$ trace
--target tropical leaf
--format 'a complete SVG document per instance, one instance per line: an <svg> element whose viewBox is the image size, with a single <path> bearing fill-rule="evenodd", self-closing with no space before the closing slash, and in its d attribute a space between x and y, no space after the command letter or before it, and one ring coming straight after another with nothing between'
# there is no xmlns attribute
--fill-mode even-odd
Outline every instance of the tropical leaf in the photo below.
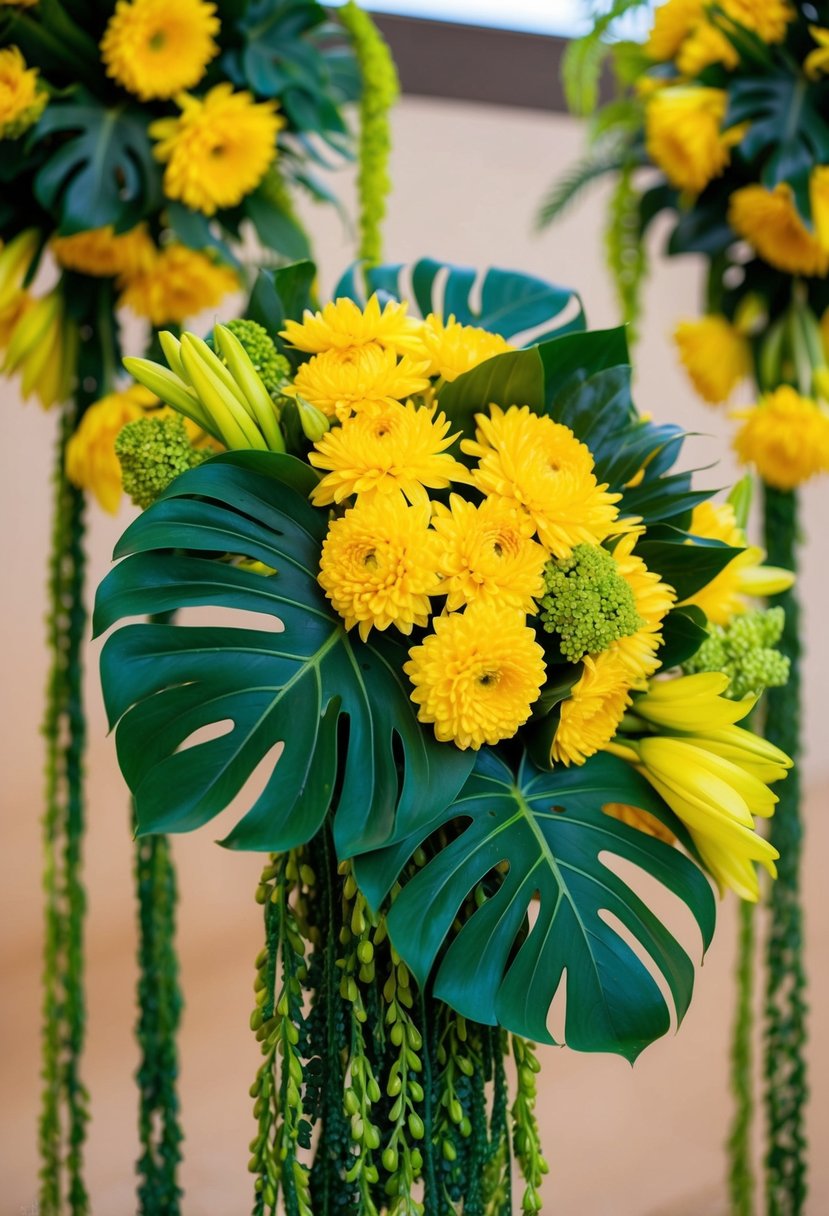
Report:
<svg viewBox="0 0 829 1216"><path fill-rule="evenodd" d="M352 266L339 282L334 296L346 296L361 302L374 290L388 298L413 300L423 317L433 312L447 319L451 314L460 323L478 326L511 340L532 333L532 341L539 342L555 334L584 329L585 323L581 302L576 293L527 274L493 268L481 275L473 269L451 265L431 259L422 259L408 267L398 263L367 268Z"/></svg>
<svg viewBox="0 0 829 1216"><path fill-rule="evenodd" d="M401 669L406 649L381 633L365 644L348 634L316 583L327 516L306 501L317 476L306 464L285 455L249 452L224 454L183 475L124 533L115 555L125 557L99 588L94 624L98 634L124 618L207 605L278 618L282 629L134 623L116 630L104 645L101 663L105 703L116 734L120 765L135 798L140 833L189 831L208 821L230 804L260 764L270 765L266 786L223 842L237 849L279 851L311 839L333 806L335 840L341 858L384 844L391 834L439 813L456 796L472 765L471 755L439 743L419 725ZM255 560L275 571L269 576L215 559L225 552ZM272 763L271 756L280 744L285 749Z"/></svg>
<svg viewBox="0 0 829 1216"><path fill-rule="evenodd" d="M626 141L615 138L605 138L594 146L585 156L557 178L542 201L535 219L536 228L541 231L556 221L581 199L586 190L608 174L619 172L627 158Z"/></svg>
<svg viewBox="0 0 829 1216"><path fill-rule="evenodd" d="M147 129L147 117L140 110L128 107L102 108L92 96L81 91L78 102L55 102L47 107L34 132L34 142L39 143L57 136L63 137L36 176L34 185L35 195L42 206L59 215L59 231L66 235L111 224L118 231L128 230L161 204L161 168L154 159Z"/></svg>
<svg viewBox="0 0 829 1216"><path fill-rule="evenodd" d="M377 907L400 877L412 852L435 829L453 822L460 831L405 884L387 913L390 939L421 985L433 976L434 993L464 1015L547 1043L555 1042L547 1024L551 1004L566 975L565 1042L575 1050L616 1052L631 1060L671 1026L671 1011L650 968L655 968L670 992L677 1021L681 1021L691 1000L695 968L685 949L613 866L612 858L629 863L672 892L692 913L706 948L715 930L715 904L710 885L697 865L684 852L606 815L601 808L618 801L650 812L687 843L682 827L644 779L622 760L600 753L572 770L540 771L525 759L516 777L494 753L484 749L456 802L417 834L357 861L358 882ZM493 874L501 878L495 893L470 910L469 896ZM467 907L463 927L455 934L452 927L461 908Z"/></svg>

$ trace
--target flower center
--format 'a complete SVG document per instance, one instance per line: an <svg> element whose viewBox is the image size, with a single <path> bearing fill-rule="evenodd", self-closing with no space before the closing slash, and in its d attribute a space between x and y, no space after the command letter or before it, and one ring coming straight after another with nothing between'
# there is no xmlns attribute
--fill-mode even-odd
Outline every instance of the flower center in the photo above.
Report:
<svg viewBox="0 0 829 1216"><path fill-rule="evenodd" d="M148 47L151 51L156 52L163 50L167 42L166 33L162 30L158 30L150 36L148 43Z"/></svg>
<svg viewBox="0 0 829 1216"><path fill-rule="evenodd" d="M365 554L363 560L363 565L368 568L373 569L377 569L378 563L375 550L371 549Z"/></svg>

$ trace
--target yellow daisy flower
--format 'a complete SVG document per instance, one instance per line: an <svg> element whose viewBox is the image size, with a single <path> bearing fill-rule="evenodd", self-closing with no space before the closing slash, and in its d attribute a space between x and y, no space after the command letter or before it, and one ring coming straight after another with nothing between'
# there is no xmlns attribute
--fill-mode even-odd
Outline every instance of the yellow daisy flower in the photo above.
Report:
<svg viewBox="0 0 829 1216"><path fill-rule="evenodd" d="M311 358L298 369L292 386L284 390L291 395L301 397L326 415L344 421L353 414L372 407L384 407L424 392L429 388L428 365L405 355L398 361L394 352L373 341L365 345L327 350Z"/></svg>
<svg viewBox="0 0 829 1216"><path fill-rule="evenodd" d="M779 183L772 191L757 183L743 187L731 196L728 215L729 223L736 232L752 245L760 257L774 267L787 273L824 277L829 269L829 254L805 227L794 205L791 188L785 183Z"/></svg>
<svg viewBox="0 0 829 1216"><path fill-rule="evenodd" d="M619 655L609 650L595 656L585 656L582 675L560 707L560 721L552 744L551 759L567 766L571 764L580 765L613 738L631 701L630 691L631 685L629 671Z"/></svg>
<svg viewBox="0 0 829 1216"><path fill-rule="evenodd" d="M308 457L311 464L327 473L312 491L311 500L317 507L340 502L352 495L379 494L383 496L402 492L411 503L428 503L425 487L442 490L453 481L469 482L468 470L447 453L458 435L448 435L451 423L433 408L418 408L411 401L406 405L394 402L354 416L325 434Z"/></svg>
<svg viewBox="0 0 829 1216"><path fill-rule="evenodd" d="M723 134L721 127L727 108L727 92L722 89L681 85L656 91L648 102L645 116L647 153L665 173L671 183L679 189L698 194L716 177L722 173L730 159L730 148L744 133L737 127Z"/></svg>
<svg viewBox="0 0 829 1216"><path fill-rule="evenodd" d="M48 101L48 93L40 88L40 78L36 69L28 67L18 46L8 46L0 50L0 139L13 139L19 137L39 119Z"/></svg>
<svg viewBox="0 0 829 1216"><path fill-rule="evenodd" d="M809 25L809 31L817 45L815 49L808 54L804 62L804 70L807 77L812 80L818 79L829 71L829 29Z"/></svg>
<svg viewBox="0 0 829 1216"><path fill-rule="evenodd" d="M201 80L207 65L219 49L214 37L220 30L215 4L200 0L119 0L109 21L100 45L102 59L108 75L143 101L171 98L181 91L192 88Z"/></svg>
<svg viewBox="0 0 829 1216"><path fill-rule="evenodd" d="M110 277L137 273L152 262L155 252L154 246L145 225L141 224L126 233L116 234L111 226L86 231L66 237L54 237L49 245L58 263L65 268L95 277Z"/></svg>
<svg viewBox="0 0 829 1216"><path fill-rule="evenodd" d="M147 410L158 405L158 399L141 385L134 385L124 390L110 394L92 405L84 414L78 427L68 442L66 453L66 475L73 485L94 495L101 507L110 514L115 514L119 507L122 495L121 465L115 453L115 439L126 424L144 416Z"/></svg>
<svg viewBox="0 0 829 1216"><path fill-rule="evenodd" d="M734 412L733 416L743 422L734 439L734 448L743 463L753 464L764 481L780 490L791 490L818 474L829 470L829 413L811 398L803 397L791 386L783 385L762 397L756 406Z"/></svg>
<svg viewBox="0 0 829 1216"><path fill-rule="evenodd" d="M492 599L503 605L525 612L535 612L534 598L544 594L543 570L548 557L543 547L530 539L533 532L533 521L514 504L505 499L487 498L478 506L452 493L449 508L435 502L433 525L440 539L440 571L444 578L448 610L457 609L468 603Z"/></svg>
<svg viewBox="0 0 829 1216"><path fill-rule="evenodd" d="M662 641L662 622L676 601L676 594L670 586L662 581L657 573L649 570L642 559L633 552L638 536L633 531L619 539L612 553L618 572L631 588L637 613L642 623L635 633L619 638L612 643L608 653L615 654L626 668L631 686L640 687L661 665L657 653Z"/></svg>
<svg viewBox="0 0 829 1216"><path fill-rule="evenodd" d="M234 270L211 259L208 255L179 244L172 244L154 252L139 268L121 277L123 288L118 305L132 309L138 316L147 317L156 328L166 324L178 324L208 308L214 308L226 294L239 289L239 280Z"/></svg>
<svg viewBox="0 0 829 1216"><path fill-rule="evenodd" d="M430 360L430 375L436 375L449 382L490 358L514 348L502 337L480 328L459 323L452 315L445 323L436 314L430 314L424 322L420 336L426 352Z"/></svg>
<svg viewBox="0 0 829 1216"><path fill-rule="evenodd" d="M157 141L155 157L165 164L164 189L167 196L211 216L219 209L233 207L258 186L277 155L276 138L285 121L276 112L276 101L256 103L248 91L235 92L228 82L215 85L202 99L182 93L177 100L182 112L178 117L163 118L150 125L150 133Z"/></svg>
<svg viewBox="0 0 829 1216"><path fill-rule="evenodd" d="M393 624L401 633L410 634L414 625L426 626L430 613L429 596L440 594L441 582L438 572L437 536L429 527L430 515L428 504L408 507L401 495L387 495L368 502L361 500L341 517L332 521L323 545L318 581L349 631L355 624L364 642L373 628L384 630Z"/></svg>
<svg viewBox="0 0 829 1216"><path fill-rule="evenodd" d="M464 451L479 458L479 465L473 476L474 483L483 493L509 500L526 512L532 520L541 542L557 557L566 557L577 543L599 544L616 528L618 494L608 493L606 485L598 485L594 473L593 457L588 448L575 438L571 430L547 417L534 414L527 406L511 406L505 411L493 404L489 415L476 414L476 440L464 440L461 446Z"/></svg>
<svg viewBox="0 0 829 1216"><path fill-rule="evenodd" d="M315 313L305 309L302 321L288 320L280 336L292 347L311 354L375 344L399 354L407 353L423 359L423 348L420 340L421 322L407 315L407 302L387 301L381 310L378 296L374 292L362 310L355 301L345 297L327 303L322 310Z"/></svg>
<svg viewBox="0 0 829 1216"><path fill-rule="evenodd" d="M680 322L673 333L680 359L699 395L710 404L720 404L728 398L739 383L750 375L752 370L751 351L748 341L724 316L710 315Z"/></svg>
<svg viewBox="0 0 829 1216"><path fill-rule="evenodd" d="M766 553L758 546L748 546L745 534L737 523L733 506L729 503L715 503L707 501L694 507L689 531L700 538L719 540L731 546L744 550L707 584L682 603L695 605L704 610L710 623L724 626L736 615L747 610L749 597L764 597L780 593L793 585L794 576L790 571L763 565Z"/></svg>
<svg viewBox="0 0 829 1216"><path fill-rule="evenodd" d="M473 748L511 738L528 719L543 685L546 671L542 648L519 612L493 601L472 603L463 613L453 613L432 619L434 631L412 650L404 669L414 686L410 697L418 707L418 720L433 725L437 740L455 743L460 749Z"/></svg>

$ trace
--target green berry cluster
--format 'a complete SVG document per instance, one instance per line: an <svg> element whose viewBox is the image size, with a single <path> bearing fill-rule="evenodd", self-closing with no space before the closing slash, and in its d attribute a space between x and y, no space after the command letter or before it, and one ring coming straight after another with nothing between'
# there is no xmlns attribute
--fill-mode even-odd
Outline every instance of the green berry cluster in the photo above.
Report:
<svg viewBox="0 0 829 1216"><path fill-rule="evenodd" d="M725 695L733 699L740 699L748 695L758 695L766 689L785 685L789 677L790 660L776 648L781 637L785 621L784 608L778 607L748 612L736 616L725 626L709 625L709 635L695 655L682 666L686 674L714 671L721 671L728 675L730 682Z"/></svg>
<svg viewBox="0 0 829 1216"><path fill-rule="evenodd" d="M525 1182L525 1188L522 1200L522 1213L528 1214L542 1211L542 1201L539 1189L544 1175L548 1172L549 1168L542 1154L539 1129L535 1113L537 1090L536 1076L540 1069L540 1065L531 1042L512 1035L513 1055L517 1072L517 1094L512 1108L513 1126L513 1139L516 1159Z"/></svg>
<svg viewBox="0 0 829 1216"><path fill-rule="evenodd" d="M120 463L124 490L135 504L143 509L149 507L179 474L201 463L215 452L213 448L195 449L189 440L183 419L175 413L158 417L144 417L129 423L122 429L115 441L115 451Z"/></svg>
<svg viewBox="0 0 829 1216"><path fill-rule="evenodd" d="M611 553L599 546L580 544L575 547L568 558L554 560L547 564L544 574L546 593L540 601L539 614L544 630L559 635L562 654L571 662L578 662L586 654L596 654L605 650L617 639L634 634L642 623L637 612L633 590L619 573Z"/></svg>
<svg viewBox="0 0 829 1216"><path fill-rule="evenodd" d="M280 397L282 388L291 375L290 365L285 357L279 354L275 344L263 326L253 320L241 318L229 321L226 326L242 345L271 398ZM207 344L213 348L213 341L210 337Z"/></svg>

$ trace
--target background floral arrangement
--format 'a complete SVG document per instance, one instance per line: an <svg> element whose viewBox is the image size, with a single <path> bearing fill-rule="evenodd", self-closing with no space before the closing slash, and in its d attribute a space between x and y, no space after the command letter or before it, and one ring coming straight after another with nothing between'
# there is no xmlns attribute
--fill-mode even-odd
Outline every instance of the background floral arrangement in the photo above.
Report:
<svg viewBox="0 0 829 1216"><path fill-rule="evenodd" d="M771 816L790 758L742 725L766 686L784 684L788 666L775 648L779 618L752 609L747 594L791 580L744 543L745 491L718 505L675 466L684 437L678 427L647 422L634 409L624 331L590 332L572 294L523 275L491 269L480 282L480 311L470 305L475 273L429 261L367 271L367 300L353 272L321 311L310 298L311 263L262 273L245 320L216 328L209 344L190 333L160 335L165 361L128 359L135 379L228 450L205 459L177 417L131 421L116 440L130 494L146 509L119 541L116 566L98 590L94 627L111 633L101 654L104 695L141 835L199 828L240 795L246 809L223 845L269 853L256 898L265 906L266 943L256 962L254 1029L264 1057L253 1087L255 1212L315 1212L337 1201L360 1213L511 1212L511 1156L525 1177L521 1211L538 1212L544 1164L533 1112L536 1040L635 1057L670 1026L672 1010L643 958L662 974L678 1022L691 1001L695 967L683 944L604 857L631 860L687 906L706 946L714 930L715 905L708 876L750 902L758 898L757 863L774 875L778 853L755 829L755 816ZM262 626L171 623L168 613L206 605L263 615ZM547 1019L566 970L566 1009L553 1031ZM509 1051L519 1067L511 1101L503 1062ZM151 624L120 624L149 613Z"/></svg>
<svg viewBox="0 0 829 1216"><path fill-rule="evenodd" d="M91 4L84 0L1 0L0 5L0 372L18 378L23 396L60 409L50 580L49 642L53 656L44 728L47 744L45 839L46 947L44 974L44 1091L40 1128L42 1213L89 1211L82 1160L89 1101L79 1073L84 1031L82 836L84 832L82 646L86 630L84 530L86 493L113 512L122 498L121 474L112 443L126 421L165 417L157 397L139 388L120 389L121 323L127 312L145 321L151 351L161 326L173 327L246 286L243 245L255 241L258 259L274 263L306 255L311 247L292 206L298 189L325 203L337 202L315 171L355 155L344 106L359 101L360 255L376 258L387 187L388 110L397 88L388 51L369 18L350 2L332 18L315 0L133 0ZM139 1043L140 1211L177 1212L179 1143L175 1035L181 1001L174 944L175 879L165 841L159 837L136 848L136 876L140 922ZM201 449L208 438L191 426L189 436Z"/></svg>
<svg viewBox="0 0 829 1216"><path fill-rule="evenodd" d="M776 0L725 0L712 6L692 0L670 0L656 9L645 46L608 40L614 18L637 5L623 2L597 21L593 33L573 50L567 72L573 106L585 113L596 110L598 69L609 53L621 87L619 96L593 113L589 157L552 190L539 218L551 221L587 183L610 171L617 176L608 221L608 252L626 318L636 320L640 284L648 263L644 240L653 218L667 211L672 218L667 254L701 254L709 263L703 317L682 321L674 333L679 355L700 397L715 406L725 403L740 384L754 382L755 403L733 410L735 453L756 471L764 486L765 544L775 562L793 572L797 561L797 488L829 468L829 122L829 7ZM802 831L797 781L788 784L770 834L786 860L771 894L771 926L767 952L765 1059L768 1144L766 1162L769 1212L802 1212L806 1193L804 1110L807 1089L803 1053L806 1030L799 873ZM734 1085L739 1104L732 1139L732 1200L735 1212L753 1212L750 1130L752 1114L750 961L755 930L745 911L741 930L739 1015L734 1039ZM800 748L800 612L793 588L778 601L786 611L781 644L793 672L789 685L769 697L766 735L795 756Z"/></svg>

